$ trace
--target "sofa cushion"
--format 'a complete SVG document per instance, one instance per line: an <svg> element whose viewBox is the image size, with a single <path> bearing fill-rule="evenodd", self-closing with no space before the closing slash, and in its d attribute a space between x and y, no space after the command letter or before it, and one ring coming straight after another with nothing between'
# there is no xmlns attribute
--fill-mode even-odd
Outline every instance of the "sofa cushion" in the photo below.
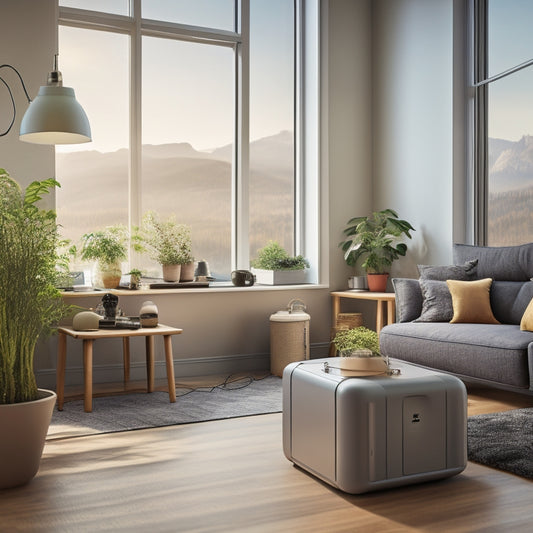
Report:
<svg viewBox="0 0 533 533"><path fill-rule="evenodd" d="M527 331L533 331L533 299L532 299L526 309L522 317L520 324L520 330Z"/></svg>
<svg viewBox="0 0 533 533"><path fill-rule="evenodd" d="M422 308L420 316L413 321L418 322L449 322L453 316L452 298L448 287L446 281L441 281L425 279L419 281L423 299Z"/></svg>
<svg viewBox="0 0 533 533"><path fill-rule="evenodd" d="M476 258L461 265L433 266L434 265L417 265L420 276L420 278L435 280L445 281L449 279L462 280L473 280L477 278L477 267L478 261Z"/></svg>
<svg viewBox="0 0 533 533"><path fill-rule="evenodd" d="M533 333L520 330L518 325L500 324L486 324L414 323L402 324L398 323L385 326L380 333L380 349L383 355L468 377L472 377L521 388L529 389L529 378L527 358L528 346L533 340Z"/></svg>
<svg viewBox="0 0 533 533"><path fill-rule="evenodd" d="M533 296L533 282L493 281L491 289L491 307L494 315L497 320L502 323L519 324L526 308Z"/></svg>
<svg viewBox="0 0 533 533"><path fill-rule="evenodd" d="M423 298L420 285L418 279L406 278L393 278L392 282L395 294L396 312L396 322L409 322L420 316L422 309Z"/></svg>
<svg viewBox="0 0 533 533"><path fill-rule="evenodd" d="M477 272L477 277L480 279L491 277L495 280L510 281L529 281L533 274L533 243L529 243L525 245L501 247L490 247L476 246L461 244L454 244L453 249L453 254L454 262L459 264L474 259L478 259Z"/></svg>
<svg viewBox="0 0 533 533"><path fill-rule="evenodd" d="M492 283L492 278L487 278L482 280L472 281L447 280L447 284L450 291L453 307L453 318L449 321L452 323L474 323L499 324L493 314L490 301L490 290Z"/></svg>

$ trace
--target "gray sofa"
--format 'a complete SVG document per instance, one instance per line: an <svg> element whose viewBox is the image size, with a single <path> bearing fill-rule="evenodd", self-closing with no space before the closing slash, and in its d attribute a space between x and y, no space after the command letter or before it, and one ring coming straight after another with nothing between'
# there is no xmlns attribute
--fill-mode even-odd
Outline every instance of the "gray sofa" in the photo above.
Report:
<svg viewBox="0 0 533 533"><path fill-rule="evenodd" d="M520 329L521 320L533 296L533 243L527 245L508 247L480 247L465 245L454 245L454 265L447 267L431 267L419 266L420 279L397 278L393 280L396 298L397 322L383 328L380 334L380 348L384 355L453 374L466 381L476 382L518 392L533 394L533 332ZM450 323L450 312L453 317L453 304L445 279L453 279L466 281L479 280L492 277L490 289L490 307L495 318L499 323Z"/></svg>

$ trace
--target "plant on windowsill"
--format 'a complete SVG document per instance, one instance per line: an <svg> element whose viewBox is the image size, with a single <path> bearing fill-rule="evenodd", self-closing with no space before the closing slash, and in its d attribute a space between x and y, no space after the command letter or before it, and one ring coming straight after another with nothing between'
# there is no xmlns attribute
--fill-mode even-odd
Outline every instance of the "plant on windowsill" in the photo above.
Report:
<svg viewBox="0 0 533 533"><path fill-rule="evenodd" d="M415 230L409 222L399 219L397 213L390 208L373 213L366 217L356 217L349 220L346 228L343 232L346 237L339 245L343 250L346 263L350 266L355 267L357 262L360 258L364 259L361 266L366 272L370 291L385 292L389 271L388 270L392 263L401 256L405 256L407 249L407 245L399 240L404 236L411 238L410 232Z"/></svg>
<svg viewBox="0 0 533 533"><path fill-rule="evenodd" d="M191 227L185 224L177 223L174 213L165 220L161 220L154 211L148 211L143 217L141 227L136 229L133 238L135 250L142 253L147 252L150 257L161 265L163 270L163 280L171 282L184 281L191 281L194 275L194 258L192 254L192 248ZM182 276L182 270L187 270L188 274Z"/></svg>
<svg viewBox="0 0 533 533"><path fill-rule="evenodd" d="M309 267L309 262L302 255L292 256L276 241L269 241L267 245L258 251L257 258L251 262L252 271L256 277L256 282L260 284L274 285L285 284L298 284L307 282L307 273L306 271Z"/></svg>
<svg viewBox="0 0 533 533"><path fill-rule="evenodd" d="M118 224L116 225L108 226L101 230L82 235L81 258L86 261L96 261L97 267L95 274L95 280L93 280L93 285L110 289L119 287L122 271L121 262L127 259L129 236L127 228L123 225Z"/></svg>
<svg viewBox="0 0 533 533"><path fill-rule="evenodd" d="M133 268L126 274L131 276L130 277L129 288L133 290L138 290L140 286L142 275L142 271L139 269Z"/></svg>
<svg viewBox="0 0 533 533"><path fill-rule="evenodd" d="M40 336L51 332L53 328L68 312L69 306L65 305L56 286L61 274L57 268L59 239L55 211L36 206L43 195L59 184L53 179L32 182L24 191L4 170L0 169L0 445L0 489L21 485L30 481L37 471L56 399L56 393L37 388L33 365L36 344Z"/></svg>

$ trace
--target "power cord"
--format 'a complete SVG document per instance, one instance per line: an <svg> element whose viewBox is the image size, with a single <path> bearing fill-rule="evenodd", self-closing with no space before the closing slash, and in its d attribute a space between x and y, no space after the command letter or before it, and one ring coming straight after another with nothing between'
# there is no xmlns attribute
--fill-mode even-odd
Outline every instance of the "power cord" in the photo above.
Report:
<svg viewBox="0 0 533 533"><path fill-rule="evenodd" d="M263 380L271 376L271 374L267 374L262 377L257 378L250 375L237 377L233 374L229 374L221 383L208 387L187 387L183 385L176 384L176 389L180 389L186 391L179 395L179 397L195 392L211 393L218 389L221 390L231 391L245 388L249 386L254 382Z"/></svg>

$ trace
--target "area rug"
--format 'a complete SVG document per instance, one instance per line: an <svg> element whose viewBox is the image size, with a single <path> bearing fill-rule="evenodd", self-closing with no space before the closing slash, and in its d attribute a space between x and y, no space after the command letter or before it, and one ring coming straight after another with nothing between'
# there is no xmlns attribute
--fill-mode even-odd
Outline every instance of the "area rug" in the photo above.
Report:
<svg viewBox="0 0 533 533"><path fill-rule="evenodd" d="M468 459L472 461L512 473L533 480L533 408L524 408L499 413L471 416L468 420Z"/></svg>
<svg viewBox="0 0 533 533"><path fill-rule="evenodd" d="M168 393L158 391L150 393L143 392L93 398L93 410L90 414L83 411L83 400L65 402L63 411L54 410L47 440L97 434L167 426L279 412L282 407L282 379L273 375L262 379L245 378L234 382L228 382L221 386L190 390L176 389L177 398L175 403L170 403Z"/></svg>

